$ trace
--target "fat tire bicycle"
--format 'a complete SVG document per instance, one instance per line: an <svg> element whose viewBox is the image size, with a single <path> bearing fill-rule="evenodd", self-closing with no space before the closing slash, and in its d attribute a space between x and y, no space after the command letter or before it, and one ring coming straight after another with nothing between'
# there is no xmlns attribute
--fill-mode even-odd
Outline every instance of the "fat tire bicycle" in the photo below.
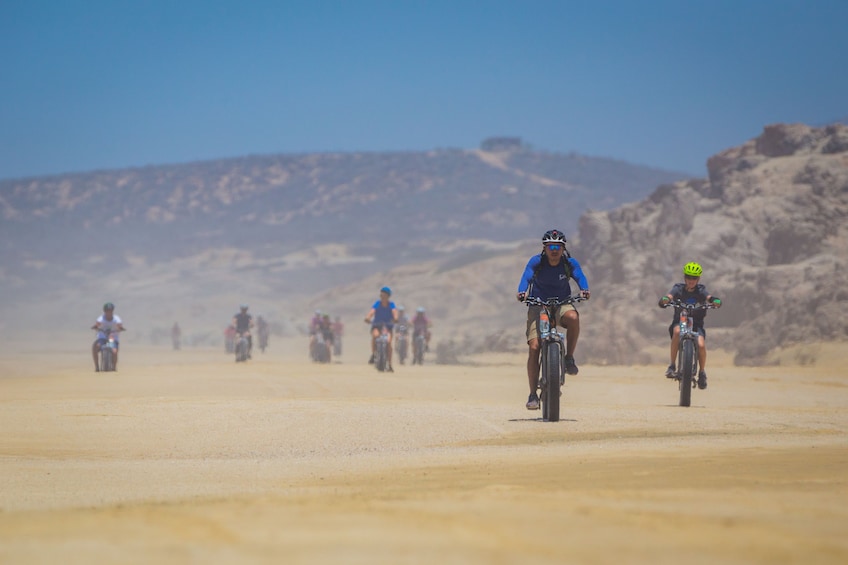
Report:
<svg viewBox="0 0 848 565"><path fill-rule="evenodd" d="M558 331L556 314L560 305L574 304L585 300L584 296L576 295L562 299L558 298L552 298L545 300L533 297L525 297L524 302L529 307L536 306L540 308L537 324L540 343L540 377L538 383L539 396L542 407L542 419L552 422L560 421L561 403L561 389L565 381L565 358L566 352L565 335Z"/></svg>

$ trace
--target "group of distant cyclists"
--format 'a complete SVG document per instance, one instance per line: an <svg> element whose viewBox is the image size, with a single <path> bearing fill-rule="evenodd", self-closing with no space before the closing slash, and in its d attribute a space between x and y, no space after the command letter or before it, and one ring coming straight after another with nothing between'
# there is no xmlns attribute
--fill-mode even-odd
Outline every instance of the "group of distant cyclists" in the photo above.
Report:
<svg viewBox="0 0 848 565"><path fill-rule="evenodd" d="M427 315L424 307L418 307L414 317L410 320L407 316L404 306L395 304L391 299L392 291L387 285L380 289L379 299L371 307L364 321L371 326L371 355L368 362L372 365L375 361L376 345L378 337L385 332L388 340L387 355L388 360L387 371L393 372L392 362L393 356L393 337L396 328L399 337L407 340L411 327L413 342L419 335L424 337L425 351L429 351L429 346L431 335L430 328L432 324Z"/></svg>
<svg viewBox="0 0 848 565"><path fill-rule="evenodd" d="M224 329L225 345L225 349L226 353L234 353L237 341L242 337L246 338L248 346L247 359L252 358L253 340L253 330L255 329L258 336L260 349L263 353L268 345L270 334L270 327L268 323L261 315L257 317L254 323L253 315L248 312L249 308L249 304L241 304L237 313L233 315L230 324Z"/></svg>
<svg viewBox="0 0 848 565"><path fill-rule="evenodd" d="M344 325L339 315L333 321L330 315L317 309L309 323L309 350L311 359L316 362L330 363L334 355L339 357L342 353L342 340L344 333Z"/></svg>
<svg viewBox="0 0 848 565"><path fill-rule="evenodd" d="M572 295L571 280L576 282L582 299L588 300L591 296L587 279L578 261L570 255L566 247L567 239L561 230L553 229L545 232L542 238L542 251L529 259L522 274L517 291L517 299L522 302L530 298L546 301L554 298L565 299ZM391 301L392 290L386 286L380 288L380 296L363 320L371 327L371 356L368 363L374 363L377 338L386 333L388 340L388 371L392 372L392 335L405 336L411 330L414 338L423 334L426 347L429 351L431 323L423 307L418 307L411 321L407 316L404 308ZM660 307L674 306L674 315L669 327L670 345L670 363L664 375L669 378L677 378L676 358L678 353L681 311L679 304L709 304L721 308L721 300L709 293L700 281L703 271L702 265L690 261L683 268L684 281L677 283L657 302ZM539 410L540 402L537 392L540 368L540 306L532 305L528 308L525 334L528 346L527 373L530 394L525 405L528 410ZM121 318L114 313L115 305L108 301L92 328L98 332L91 349L96 371L100 371L98 353L108 339L114 340L113 368L117 368L119 334L125 330ZM580 332L579 312L573 304L563 304L556 309L557 323L565 330L566 342L564 365L566 374L575 375L579 372L574 356ZM327 345L328 355L340 354L343 325L339 316L332 322L328 314L316 311L310 323L310 351L318 340ZM706 310L696 310L693 315L693 330L698 334L698 388L707 388L706 361L706 332L704 326ZM246 304L242 304L228 328L234 336L246 336L248 340L248 356L252 350L252 331L254 322ZM261 316L255 321L260 338L267 340L268 325Z"/></svg>

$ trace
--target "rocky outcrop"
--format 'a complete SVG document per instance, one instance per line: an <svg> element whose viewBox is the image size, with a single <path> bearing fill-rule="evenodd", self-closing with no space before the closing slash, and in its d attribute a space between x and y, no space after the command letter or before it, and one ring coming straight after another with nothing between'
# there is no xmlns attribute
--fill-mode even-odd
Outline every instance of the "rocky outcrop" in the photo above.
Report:
<svg viewBox="0 0 848 565"><path fill-rule="evenodd" d="M644 201L606 212L588 213L581 218L577 250L593 283L592 324L586 323L580 346L594 361L616 363L638 362L633 353L649 345L666 344L670 312L657 309L656 299L682 278L681 267L688 261L699 261L706 269L702 280L710 291L724 299L724 307L707 315L708 342L735 350L738 364L764 363L773 348L813 340L836 340L848 338L848 319L842 309L848 304L848 290L843 279L848 262L848 126L838 125L816 128L796 124L767 126L759 137L708 159L709 178L663 185Z"/></svg>

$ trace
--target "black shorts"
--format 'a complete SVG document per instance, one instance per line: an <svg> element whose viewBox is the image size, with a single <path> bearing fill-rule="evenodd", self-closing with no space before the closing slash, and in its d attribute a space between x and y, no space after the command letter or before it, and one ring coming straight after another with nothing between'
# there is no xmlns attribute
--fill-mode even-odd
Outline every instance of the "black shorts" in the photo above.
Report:
<svg viewBox="0 0 848 565"><path fill-rule="evenodd" d="M706 340L706 332L704 326L694 328L697 334L705 338ZM673 323L669 326L668 330L670 338L673 338L673 331L674 327L678 325L677 323Z"/></svg>

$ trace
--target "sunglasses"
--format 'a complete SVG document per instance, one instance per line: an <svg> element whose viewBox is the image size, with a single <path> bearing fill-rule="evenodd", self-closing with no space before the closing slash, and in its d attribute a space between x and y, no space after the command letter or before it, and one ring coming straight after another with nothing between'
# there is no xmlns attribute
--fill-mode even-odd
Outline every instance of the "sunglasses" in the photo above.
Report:
<svg viewBox="0 0 848 565"><path fill-rule="evenodd" d="M686 275L683 277L687 280L696 280L700 278L701 277L696 276Z"/></svg>
<svg viewBox="0 0 848 565"><path fill-rule="evenodd" d="M548 244L547 247L549 250L556 251L562 249L562 245L560 244Z"/></svg>

